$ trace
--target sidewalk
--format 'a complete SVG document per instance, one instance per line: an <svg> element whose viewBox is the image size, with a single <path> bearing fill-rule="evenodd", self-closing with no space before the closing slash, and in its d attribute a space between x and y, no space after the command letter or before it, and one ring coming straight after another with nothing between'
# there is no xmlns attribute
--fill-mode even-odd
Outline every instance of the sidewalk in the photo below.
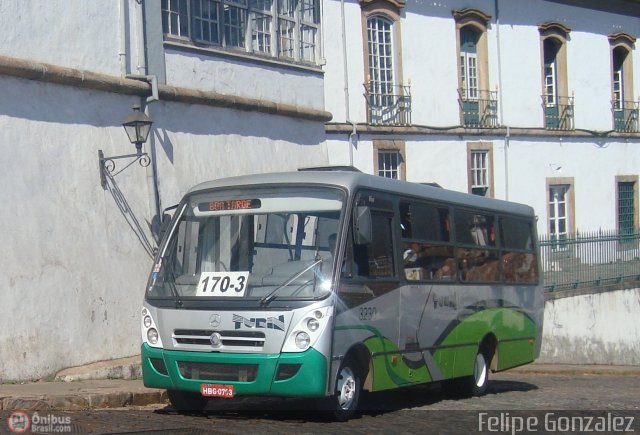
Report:
<svg viewBox="0 0 640 435"><path fill-rule="evenodd" d="M0 410L13 410L17 409L34 411L53 410L77 410L101 408L112 408L167 403L166 391L144 387L141 378L140 356L95 363L63 370L56 374L53 381L42 381L19 383L0 384Z"/></svg>
<svg viewBox="0 0 640 435"><path fill-rule="evenodd" d="M142 379L98 379L108 373L110 378L115 374L126 376L139 374L139 367L135 361L136 357L112 362L105 362L64 370L56 376L56 381L45 382L41 381L19 384L0 384L0 410L13 410L17 409L34 411L55 410L79 410L101 408L112 408L167 403L166 391L143 387ZM572 365L544 364L532 364L509 370L521 374L581 376L585 375L640 376L640 366Z"/></svg>

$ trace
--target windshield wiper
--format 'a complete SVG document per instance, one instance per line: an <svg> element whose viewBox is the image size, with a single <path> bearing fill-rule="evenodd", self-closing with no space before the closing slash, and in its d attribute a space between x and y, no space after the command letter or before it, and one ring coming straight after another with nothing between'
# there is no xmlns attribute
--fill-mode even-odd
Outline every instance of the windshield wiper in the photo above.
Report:
<svg viewBox="0 0 640 435"><path fill-rule="evenodd" d="M305 273L314 267L323 262L323 258L317 257L317 259L309 265L304 268L300 271L296 273L260 300L260 305L265 305L272 301L276 297L276 293L283 288L287 286Z"/></svg>
<svg viewBox="0 0 640 435"><path fill-rule="evenodd" d="M162 258L163 265L165 268L165 272L169 273L169 277L163 276L164 284L169 284L170 289L176 301L176 304L180 306L182 305L182 301L180 300L180 296L177 289L175 285L175 273L173 267L172 259L172 255L168 255Z"/></svg>

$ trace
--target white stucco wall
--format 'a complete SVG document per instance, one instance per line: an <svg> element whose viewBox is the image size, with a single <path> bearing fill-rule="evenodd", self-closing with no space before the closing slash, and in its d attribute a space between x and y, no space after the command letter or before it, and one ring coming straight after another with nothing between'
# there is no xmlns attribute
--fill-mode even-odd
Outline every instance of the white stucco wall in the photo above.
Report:
<svg viewBox="0 0 640 435"><path fill-rule="evenodd" d="M599 364L636 365L640 364L640 323L636 320L640 310L640 289L631 289L580 295L546 301L545 306L543 337L540 358L536 361L544 363L573 364Z"/></svg>
<svg viewBox="0 0 640 435"><path fill-rule="evenodd" d="M224 94L269 101L322 110L324 109L324 100L323 77L320 71L314 72L304 69L298 69L294 67L278 66L266 63L256 66L257 62L231 56L215 57L205 52L197 53L187 50L168 48L165 53L167 83L174 86L217 92Z"/></svg>
<svg viewBox="0 0 640 435"><path fill-rule="evenodd" d="M547 235L548 231L546 226L548 221L546 179L556 177L573 178L574 184L573 192L575 205L574 217L577 230L612 229L616 227L615 180L616 175L636 175L640 162L640 156L636 150L636 144L623 141L610 140L600 146L594 141L574 140L566 139L553 141L519 139L510 141L509 154L509 180L510 200L526 203L533 206L538 216L538 233ZM496 166L495 170L500 171L500 167Z"/></svg>
<svg viewBox="0 0 640 435"><path fill-rule="evenodd" d="M120 47L121 35L126 39L126 51L131 55L136 53L134 1L125 0L125 21L121 25L119 7L121 0L102 1L90 0L40 0L18 1L0 1L0 27L6 30L0 33L0 54L20 58L27 56L32 60L64 66L111 74L118 74L120 70Z"/></svg>
<svg viewBox="0 0 640 435"><path fill-rule="evenodd" d="M0 105L0 200L5 206L0 209L0 224L4 230L5 255L0 266L0 287L2 291L0 307L0 380L35 378L48 375L63 367L136 353L139 339L136 334L138 311L150 261L130 230L109 193L101 188L98 169L98 149L102 148L107 155L132 151L120 124L123 111L133 99L21 80L0 77L3 94ZM144 169L134 168L118 178L131 208L143 223L149 213Z"/></svg>

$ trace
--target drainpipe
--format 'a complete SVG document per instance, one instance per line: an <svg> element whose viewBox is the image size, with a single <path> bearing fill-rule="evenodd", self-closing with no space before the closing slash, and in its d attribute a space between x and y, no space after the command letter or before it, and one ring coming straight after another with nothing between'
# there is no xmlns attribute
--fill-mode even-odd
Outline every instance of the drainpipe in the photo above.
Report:
<svg viewBox="0 0 640 435"><path fill-rule="evenodd" d="M143 13L142 0L135 0L135 8L136 30L136 51L137 57L136 61L137 63L136 70L137 74L146 74L146 48L144 34L144 18Z"/></svg>
<svg viewBox="0 0 640 435"><path fill-rule="evenodd" d="M345 112L346 122L352 125L352 131L349 135L348 141L349 151L349 165L353 167L353 150L354 146L357 146L358 138L356 125L357 124L350 119L350 102L348 78L347 48L346 37L345 14L345 7L344 0L341 0L341 10L342 44L343 66L344 91L345 105Z"/></svg>
<svg viewBox="0 0 640 435"><path fill-rule="evenodd" d="M500 124L502 124L504 120L503 115L503 98L502 77L500 41L500 28L499 5L499 0L495 0L496 33L497 43L498 78L499 96L499 108ZM509 126L506 126L506 131L504 139L504 175L505 179L504 183L505 191L505 200L509 200L509 170L508 157L510 134L510 130Z"/></svg>
<svg viewBox="0 0 640 435"><path fill-rule="evenodd" d="M119 0L119 12L120 34L120 46L118 55L120 67L120 71L122 76L126 76L127 72L127 52L126 45L127 47L126 34L126 27L127 27L125 10L127 0Z"/></svg>
<svg viewBox="0 0 640 435"><path fill-rule="evenodd" d="M143 102L144 111L149 117L149 104L159 100L158 85L157 75L147 75L146 54L145 28L143 0L135 0L136 45L136 68L137 74L127 75L127 78L145 81L149 83L151 87L151 96L148 96ZM148 147L151 163L147 168L147 179L148 189L150 193L149 198L149 208L151 216L151 232L159 245L159 237L161 218L161 205L158 185L157 162L155 148L155 143L152 136Z"/></svg>

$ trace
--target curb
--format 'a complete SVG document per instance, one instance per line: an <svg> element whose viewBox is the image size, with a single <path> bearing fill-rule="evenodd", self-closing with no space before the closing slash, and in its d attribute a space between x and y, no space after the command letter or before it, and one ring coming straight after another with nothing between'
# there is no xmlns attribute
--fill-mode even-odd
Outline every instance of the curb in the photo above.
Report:
<svg viewBox="0 0 640 435"><path fill-rule="evenodd" d="M55 381L73 382L83 380L122 379L134 379L142 377L141 364L141 358L139 354L134 356L112 360L102 361L89 364L82 366L68 368L60 371L53 377Z"/></svg>
<svg viewBox="0 0 640 435"><path fill-rule="evenodd" d="M58 395L46 395L30 397L10 397L0 398L0 410L50 411L72 411L102 408L116 408L130 406L141 406L167 403L168 397L165 390L157 390L159 391L141 392L123 392L101 393L93 393Z"/></svg>
<svg viewBox="0 0 640 435"><path fill-rule="evenodd" d="M551 364L540 363L538 364L531 364L510 369L506 372L515 372L523 374L539 375L564 376L599 375L606 376L640 376L640 366L620 366L598 365L581 365Z"/></svg>

